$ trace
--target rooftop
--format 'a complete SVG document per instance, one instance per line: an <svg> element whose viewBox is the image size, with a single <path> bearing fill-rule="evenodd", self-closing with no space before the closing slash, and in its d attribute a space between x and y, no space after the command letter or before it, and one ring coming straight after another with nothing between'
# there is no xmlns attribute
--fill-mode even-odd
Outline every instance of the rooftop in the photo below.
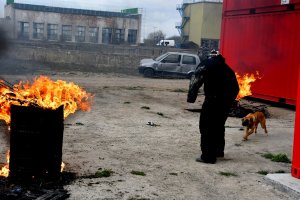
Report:
<svg viewBox="0 0 300 200"><path fill-rule="evenodd" d="M117 17L136 18L139 16L121 12L119 12L103 11L93 10L77 9L71 8L55 7L39 5L25 4L17 3L13 3L11 4L10 4L13 8L21 10L27 10L43 12L50 12L66 14L83 15L93 16L112 17Z"/></svg>

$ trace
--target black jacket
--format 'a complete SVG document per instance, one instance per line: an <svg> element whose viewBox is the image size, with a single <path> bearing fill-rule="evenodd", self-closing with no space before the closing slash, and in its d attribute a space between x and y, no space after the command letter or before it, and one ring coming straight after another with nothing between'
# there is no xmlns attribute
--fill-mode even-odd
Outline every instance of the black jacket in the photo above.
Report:
<svg viewBox="0 0 300 200"><path fill-rule="evenodd" d="M198 91L200 87L204 84L204 89L205 97L209 99L210 98L214 98L219 102L223 102L227 105L232 103L235 99L239 91L239 87L234 71L225 63L225 59L220 55L207 59L201 62L195 71L195 77L191 80L189 88L187 102L194 103L197 97Z"/></svg>

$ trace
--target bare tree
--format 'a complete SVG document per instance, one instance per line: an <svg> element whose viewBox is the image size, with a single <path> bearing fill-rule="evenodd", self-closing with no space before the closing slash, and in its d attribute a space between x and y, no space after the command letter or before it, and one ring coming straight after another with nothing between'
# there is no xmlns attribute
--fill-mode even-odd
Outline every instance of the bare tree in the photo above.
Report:
<svg viewBox="0 0 300 200"><path fill-rule="evenodd" d="M156 31L149 33L147 39L144 39L144 44L148 46L152 46L155 45L161 40L165 39L166 34L164 34L161 30L157 30L159 31Z"/></svg>

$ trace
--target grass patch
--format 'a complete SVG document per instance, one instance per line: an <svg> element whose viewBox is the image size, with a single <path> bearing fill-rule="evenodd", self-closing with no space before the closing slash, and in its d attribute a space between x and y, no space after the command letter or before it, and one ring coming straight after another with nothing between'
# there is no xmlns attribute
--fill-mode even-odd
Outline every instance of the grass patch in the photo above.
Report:
<svg viewBox="0 0 300 200"><path fill-rule="evenodd" d="M256 173L263 175L266 175L270 173L285 173L285 171L283 170L278 170L274 172L270 172L266 170L261 170Z"/></svg>
<svg viewBox="0 0 300 200"><path fill-rule="evenodd" d="M76 125L81 126L85 125L84 124L80 122L77 122Z"/></svg>
<svg viewBox="0 0 300 200"><path fill-rule="evenodd" d="M265 170L261 170L256 173L263 175L266 175L270 172Z"/></svg>
<svg viewBox="0 0 300 200"><path fill-rule="evenodd" d="M151 110L150 109L150 107L146 106L142 106L141 109Z"/></svg>
<svg viewBox="0 0 300 200"><path fill-rule="evenodd" d="M267 159L272 159L273 158L273 154L269 153L265 153L267 154L262 154L261 156Z"/></svg>
<svg viewBox="0 0 300 200"><path fill-rule="evenodd" d="M147 175L143 172L141 171L137 171L133 170L132 169L131 174L142 176L146 176Z"/></svg>
<svg viewBox="0 0 300 200"><path fill-rule="evenodd" d="M265 153L267 154L262 154L261 156L267 159L269 159L274 162L280 162L287 163L291 163L291 161L287 156L286 154L278 153L280 154Z"/></svg>
<svg viewBox="0 0 300 200"><path fill-rule="evenodd" d="M99 170L95 173L94 177L96 178L109 177L114 173L112 170L108 169L102 169L104 170Z"/></svg>
<svg viewBox="0 0 300 200"><path fill-rule="evenodd" d="M286 154L276 154L278 155L274 155L274 156L271 160L275 162L278 162L291 163L290 159L288 158Z"/></svg>
<svg viewBox="0 0 300 200"><path fill-rule="evenodd" d="M220 175L228 177L232 176L236 177L237 175L237 174L230 172L219 172Z"/></svg>

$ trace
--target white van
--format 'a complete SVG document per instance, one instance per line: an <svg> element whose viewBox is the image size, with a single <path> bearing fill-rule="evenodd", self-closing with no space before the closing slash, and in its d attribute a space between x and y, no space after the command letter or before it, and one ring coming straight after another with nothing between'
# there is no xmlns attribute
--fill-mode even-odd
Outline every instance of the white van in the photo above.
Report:
<svg viewBox="0 0 300 200"><path fill-rule="evenodd" d="M175 45L175 40L160 40L160 42L155 45L160 46L165 46L174 47Z"/></svg>

